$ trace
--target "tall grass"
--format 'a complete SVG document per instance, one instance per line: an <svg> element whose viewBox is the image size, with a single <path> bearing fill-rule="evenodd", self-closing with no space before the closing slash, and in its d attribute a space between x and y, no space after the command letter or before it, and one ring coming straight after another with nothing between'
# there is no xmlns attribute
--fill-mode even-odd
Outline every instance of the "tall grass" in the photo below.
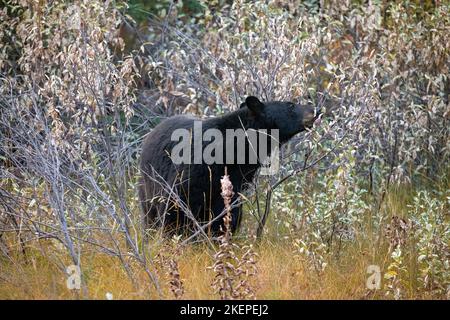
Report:
<svg viewBox="0 0 450 320"><path fill-rule="evenodd" d="M301 252L291 236L278 239L267 236L254 249L258 256L257 263L257 271L254 275L255 295L259 299L392 299L388 285L390 280L383 277L393 262L389 246L389 240L384 234L381 240L374 235L358 237L337 256L332 254L325 257L326 267L318 271ZM81 263L87 291L83 296L78 290L68 290L66 286L67 274L58 265L64 266L70 264L70 256L52 240L43 240L29 245L26 256L22 253L19 246L11 247L9 260L3 257L1 261L2 267L0 274L0 299L71 299L75 298L106 299L106 294L111 293L114 299L153 299L157 298L174 299L174 294L169 285L163 285L163 292L161 298L148 283L146 274L138 265L130 266L135 277L135 285L130 279L119 260L107 254L100 254L85 248ZM176 257L178 275L183 287L182 299L213 299L218 298L212 285L215 275L211 267L215 259L215 251L205 243L188 246L177 252ZM402 286L402 299L413 299L448 298L445 293L438 294L420 285L420 270L424 269L416 258L409 256L403 267L405 272L399 275ZM406 187L390 190L382 210L387 217L400 215L405 219L410 218L404 204L413 204L417 189ZM380 290L369 290L366 285L369 275L366 268L371 265L380 265L382 281ZM173 277L166 263L157 263L157 272L161 277L161 282L169 284ZM173 252L168 248L176 246L169 244L156 251L173 257ZM246 249L236 245L233 249L236 256L242 255ZM449 188L448 179L441 187L438 191L444 191ZM277 222L269 220L269 230ZM371 230L366 221L361 228ZM412 242L410 249L417 248L417 244ZM161 240L152 239L156 244ZM243 244L241 239L237 244Z"/></svg>

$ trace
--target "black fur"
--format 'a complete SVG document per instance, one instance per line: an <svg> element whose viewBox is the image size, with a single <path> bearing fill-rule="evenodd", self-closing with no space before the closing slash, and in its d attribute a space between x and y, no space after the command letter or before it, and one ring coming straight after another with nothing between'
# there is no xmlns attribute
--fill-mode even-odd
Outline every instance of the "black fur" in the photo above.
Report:
<svg viewBox="0 0 450 320"><path fill-rule="evenodd" d="M195 120L201 120L192 116L178 115L165 120L153 129L144 140L140 164L142 177L139 192L146 227L165 227L166 231L181 233L189 232L192 223L175 201L166 201L174 198L170 193L169 189L173 189L183 202L187 204L197 220L201 222L209 221L224 210L224 204L221 195L221 188L220 179L224 174L226 165L228 174L233 185L234 201L245 188L247 182L251 182L261 163L249 164L247 155L245 164L183 164L175 165L170 158L171 149L179 142L170 140L173 130L182 128L192 129ZM271 102L263 103L254 97L248 97L238 110L219 117L202 120L202 131L212 128L220 130L225 137L225 129L279 129L281 143L286 142L293 136L307 127L311 126L316 116L312 107L297 105L290 102ZM241 205L232 210L232 232L237 231L241 218ZM220 231L223 220L218 218L209 228L213 235L217 235ZM163 180L167 182L167 187L162 187L160 183ZM224 146L224 158L228 152ZM210 144L206 141L203 146Z"/></svg>

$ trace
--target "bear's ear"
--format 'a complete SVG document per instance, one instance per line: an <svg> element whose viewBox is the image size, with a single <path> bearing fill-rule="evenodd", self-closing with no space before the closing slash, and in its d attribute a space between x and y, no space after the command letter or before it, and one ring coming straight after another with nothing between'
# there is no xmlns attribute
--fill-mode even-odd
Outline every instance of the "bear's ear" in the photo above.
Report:
<svg viewBox="0 0 450 320"><path fill-rule="evenodd" d="M257 98L253 96L249 96L248 98L247 96L245 103L248 108L255 114L260 114L264 107L264 104Z"/></svg>

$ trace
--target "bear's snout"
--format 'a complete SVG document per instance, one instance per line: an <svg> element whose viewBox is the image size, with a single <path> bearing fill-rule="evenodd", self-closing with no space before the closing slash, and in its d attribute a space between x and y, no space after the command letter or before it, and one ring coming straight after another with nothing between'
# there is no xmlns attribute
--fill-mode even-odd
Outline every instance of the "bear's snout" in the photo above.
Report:
<svg viewBox="0 0 450 320"><path fill-rule="evenodd" d="M311 107L307 106L309 107L304 107L303 112L303 126L306 128L312 128L313 125L319 114L316 111L313 107Z"/></svg>

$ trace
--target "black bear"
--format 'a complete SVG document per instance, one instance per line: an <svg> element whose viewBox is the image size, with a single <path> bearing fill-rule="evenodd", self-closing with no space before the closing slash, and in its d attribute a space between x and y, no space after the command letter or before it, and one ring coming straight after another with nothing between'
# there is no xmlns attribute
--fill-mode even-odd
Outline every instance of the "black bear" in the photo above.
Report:
<svg viewBox="0 0 450 320"><path fill-rule="evenodd" d="M206 230L216 236L220 233L224 219L215 218L223 212L224 204L221 194L220 178L225 174L225 167L233 185L234 197L232 201L236 204L239 195L253 179L256 172L261 165L264 157L255 151L256 155L252 158L250 150L255 150L264 137L276 132L279 144L287 141L296 134L312 126L317 115L313 107L278 101L264 103L250 95L238 110L221 116L203 120L187 115L172 116L156 126L144 139L140 164L141 180L139 187L139 196L143 212L144 221L146 228L163 227L167 231L179 234L191 232L195 222L198 226L211 221ZM231 228L233 233L238 228L241 218L241 205L237 204L232 210ZM250 132L260 132L264 135L257 135L255 140L249 140ZM208 148L214 160L203 158ZM187 131L188 137L182 146L180 139ZM268 158L273 147L273 142L266 153ZM238 131L244 134L244 140L239 140ZM235 137L242 145L235 146ZM183 160L174 161L174 154ZM244 157L241 150L247 150ZM230 133L236 135L228 139ZM223 140L220 135L227 136ZM175 148L179 151L174 153Z"/></svg>

